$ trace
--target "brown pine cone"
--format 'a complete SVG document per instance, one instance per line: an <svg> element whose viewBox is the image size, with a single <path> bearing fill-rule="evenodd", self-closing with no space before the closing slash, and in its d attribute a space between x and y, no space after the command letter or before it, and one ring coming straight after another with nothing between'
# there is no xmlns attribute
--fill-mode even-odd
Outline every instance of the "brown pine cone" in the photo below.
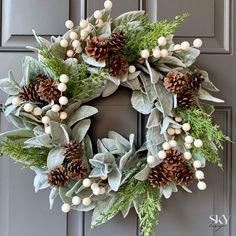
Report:
<svg viewBox="0 0 236 236"><path fill-rule="evenodd" d="M76 159L74 160L68 164L67 169L68 174L70 179L77 180L83 179L86 175L87 171L87 169L85 165L84 161L83 161L79 159Z"/></svg>
<svg viewBox="0 0 236 236"><path fill-rule="evenodd" d="M200 72L196 72L192 74L187 74L186 76L188 87L190 90L194 90L194 91L198 90L201 84L203 83L204 79L204 78Z"/></svg>
<svg viewBox="0 0 236 236"><path fill-rule="evenodd" d="M194 182L195 178L195 176L193 168L191 167L186 163L185 163L182 169L179 170L176 174L175 178L175 182L179 185L187 185L185 186L192 184Z"/></svg>
<svg viewBox="0 0 236 236"><path fill-rule="evenodd" d="M177 93L177 94L181 92L186 88L187 84L185 76L182 73L174 71L170 71L166 76L163 84L166 89L170 92L173 93Z"/></svg>
<svg viewBox="0 0 236 236"><path fill-rule="evenodd" d="M74 140L72 141L71 141L67 144L65 146L66 150L65 154L65 158L70 161L72 161L74 159L79 159L81 156L83 152L82 148L79 142L78 142Z"/></svg>
<svg viewBox="0 0 236 236"><path fill-rule="evenodd" d="M46 77L44 78L40 77L38 78L37 79L36 90L41 100L49 103L53 100L56 101L60 98L61 94L59 90L57 88L56 81L53 80Z"/></svg>
<svg viewBox="0 0 236 236"><path fill-rule="evenodd" d="M183 91L183 92L178 94L177 97L177 102L179 107L187 109L188 108L192 106L194 102L194 98L193 91L191 90L186 90L188 91Z"/></svg>
<svg viewBox="0 0 236 236"><path fill-rule="evenodd" d="M108 56L108 52L109 50L107 45L107 41L101 38L94 36L92 39L87 42L87 46L85 48L86 54L90 57L94 58L97 61L101 61L107 58Z"/></svg>
<svg viewBox="0 0 236 236"><path fill-rule="evenodd" d="M36 77L36 83L40 82L40 81L48 79L48 77L46 75L42 74L37 74Z"/></svg>
<svg viewBox="0 0 236 236"><path fill-rule="evenodd" d="M172 149L168 151L167 152L167 156L162 163L164 169L168 170L169 171L173 173L169 175L172 175L173 178L176 175L172 172L177 172L181 169L182 169L185 162L184 158L183 157L182 153L178 152L176 149Z"/></svg>
<svg viewBox="0 0 236 236"><path fill-rule="evenodd" d="M48 183L49 183L51 187L63 187L66 182L69 178L66 172L64 167L61 165L52 170L48 173Z"/></svg>
<svg viewBox="0 0 236 236"><path fill-rule="evenodd" d="M21 89L19 96L23 101L29 101L34 102L39 100L39 96L38 95L34 84L30 83L27 85L22 87L22 91Z"/></svg>
<svg viewBox="0 0 236 236"><path fill-rule="evenodd" d="M108 41L108 45L110 50L115 53L121 52L123 49L126 43L126 41L127 39L122 31L118 31L120 32L113 32L110 37Z"/></svg>
<svg viewBox="0 0 236 236"><path fill-rule="evenodd" d="M128 74L129 65L127 61L126 57L120 54L118 54L110 57L107 61L106 66L108 69L110 74L114 76L121 76L126 74L127 72Z"/></svg>

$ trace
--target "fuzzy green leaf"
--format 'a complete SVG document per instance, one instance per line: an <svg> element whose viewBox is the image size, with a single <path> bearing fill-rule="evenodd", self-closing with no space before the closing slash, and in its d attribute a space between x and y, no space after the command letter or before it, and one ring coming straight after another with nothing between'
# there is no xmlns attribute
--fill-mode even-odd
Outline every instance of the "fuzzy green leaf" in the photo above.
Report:
<svg viewBox="0 0 236 236"><path fill-rule="evenodd" d="M47 166L49 170L52 170L62 164L65 158L64 153L65 155L65 148L55 148L51 150L48 155L47 162Z"/></svg>

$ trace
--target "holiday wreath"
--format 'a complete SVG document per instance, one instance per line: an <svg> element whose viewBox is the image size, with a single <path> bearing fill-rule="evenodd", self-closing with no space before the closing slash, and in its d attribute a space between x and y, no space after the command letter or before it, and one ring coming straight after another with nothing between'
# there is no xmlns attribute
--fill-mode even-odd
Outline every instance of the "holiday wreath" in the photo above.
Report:
<svg viewBox="0 0 236 236"><path fill-rule="evenodd" d="M88 211L93 210L92 227L99 225L109 220L121 211L126 217L131 207L135 208L140 220L141 232L146 236L150 235L154 229L161 206L161 197L169 198L173 192L177 192L177 185L190 192L187 186L197 180L197 185L200 190L205 190L204 173L199 169L204 167L206 160L221 167L218 149L222 147L221 142L229 139L210 121L214 107L202 101L224 102L212 96L208 91L217 92L218 90L209 79L207 72L199 69L194 63L200 53L198 49L202 44L201 39L195 39L192 46L186 41L174 45L172 33L188 14L175 17L172 21L149 22L144 11L128 12L112 20L109 14L113 3L109 0L104 3L105 9L95 11L92 17L81 21L79 26L75 26L71 20L66 21L66 26L69 30L61 37L52 36L50 41L36 35L37 48L28 47L38 54L38 61L28 56L23 59L23 79L19 85L10 71L7 78L0 80L0 88L9 95L3 108L5 116L18 129L0 134L0 155L7 155L35 171L36 175L34 181L35 191L51 187L49 199L51 208L56 197L60 196L63 202L62 211L66 213L73 209L80 211ZM116 132L110 131L108 137L97 141L97 153L93 154L92 146L88 132L91 122L90 117L99 111L86 103L101 96L106 97L114 93L122 85L132 90L131 104L136 111L148 116L146 127L146 142L137 150L134 144L134 135L131 133L128 140Z"/></svg>

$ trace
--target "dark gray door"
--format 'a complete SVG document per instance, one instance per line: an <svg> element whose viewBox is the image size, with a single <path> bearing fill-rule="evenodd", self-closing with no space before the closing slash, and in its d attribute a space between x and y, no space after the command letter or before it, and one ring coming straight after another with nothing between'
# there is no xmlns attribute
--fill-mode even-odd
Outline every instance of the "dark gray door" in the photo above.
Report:
<svg viewBox="0 0 236 236"><path fill-rule="evenodd" d="M183 12L190 12L191 15L177 32L176 42L185 39L192 41L194 37L202 37L204 44L203 53L199 61L199 65L208 71L213 81L221 90L221 98L225 99L226 103L216 109L214 119L222 128L224 132L235 137L236 111L235 103L236 85L235 72L236 64L235 47L236 31L233 26L236 25L236 18L233 17L236 12L235 6L236 0L144 0L114 0L113 16L129 10L146 9L151 19L156 20L173 17ZM52 211L48 210L48 191L41 191L35 195L32 183L34 174L28 170L20 170L21 166L3 158L0 162L0 236L85 236L89 235L98 236L106 235L119 236L139 236L137 218L133 211L124 221L120 215L106 225L102 226L91 232L89 227L90 221L90 214L72 212L67 216L60 212L60 202L57 203ZM233 157L235 152L235 145L226 144L222 157L224 164L224 172L209 165L206 172L208 188L206 192L200 192L193 188L193 195L180 191L169 200L163 202L163 209L160 219L160 225L154 236L234 236L236 231L236 185L231 183L236 182L236 161ZM92 13L96 9L102 8L104 0L0 0L1 6L1 13L0 70L0 78L6 76L9 68L14 71L17 79L21 80L21 59L26 55L34 55L23 47L27 45L33 45L34 41L31 29L33 28L41 35L60 35L64 33L64 21L69 18L78 23L80 18ZM95 101L94 103L99 109L100 113L96 118L92 133L94 137L105 137L107 131L111 129L126 135L132 132L136 134L137 138L136 143L140 144L144 135L143 117L133 111L130 105L130 95L129 91L121 89L118 93L107 99ZM220 215L231 216L231 223L217 231L209 225L209 215ZM12 128L1 115L1 131L8 130ZM0 103L4 103L4 94L0 95Z"/></svg>

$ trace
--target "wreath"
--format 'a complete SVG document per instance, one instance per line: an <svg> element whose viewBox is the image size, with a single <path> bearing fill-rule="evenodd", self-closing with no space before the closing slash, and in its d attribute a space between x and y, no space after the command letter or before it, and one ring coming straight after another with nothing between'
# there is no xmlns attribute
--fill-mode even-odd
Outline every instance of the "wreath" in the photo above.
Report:
<svg viewBox="0 0 236 236"><path fill-rule="evenodd" d="M17 129L0 134L0 155L6 155L35 171L34 187L36 192L42 189L51 188L49 199L51 209L55 199L59 196L63 202L61 209L66 213L73 209L80 211L93 211L92 228L109 220L121 211L125 218L133 206L139 217L142 235L150 236L157 222L158 214L161 209L161 197L168 198L181 187L188 192L192 192L187 186L196 181L199 190L205 190L204 173L201 169L207 161L222 167L217 149L222 148L222 141L229 140L210 119L215 107L203 101L224 102L212 96L208 91L215 92L219 91L209 79L207 72L198 68L194 63L199 55L202 43L201 39L195 39L192 46L186 41L175 45L173 41L173 32L189 14L184 14L176 17L171 21L149 22L144 11L127 12L112 20L110 14L113 3L109 0L105 0L104 10L96 10L93 15L76 26L70 19L65 24L68 30L62 37L51 37L50 41L34 34L37 41L37 47L27 47L38 53L38 60L26 56L23 61L23 78L19 85L10 71L7 78L0 80L0 87L8 96L3 110L6 117ZM128 139L113 131L108 132L108 137L97 140L97 153L94 154L88 131L91 123L90 117L99 111L87 103L101 96L107 97L113 94L121 85L132 90L131 103L136 111L147 116L146 142L137 149L134 144L134 134L130 134Z"/></svg>

